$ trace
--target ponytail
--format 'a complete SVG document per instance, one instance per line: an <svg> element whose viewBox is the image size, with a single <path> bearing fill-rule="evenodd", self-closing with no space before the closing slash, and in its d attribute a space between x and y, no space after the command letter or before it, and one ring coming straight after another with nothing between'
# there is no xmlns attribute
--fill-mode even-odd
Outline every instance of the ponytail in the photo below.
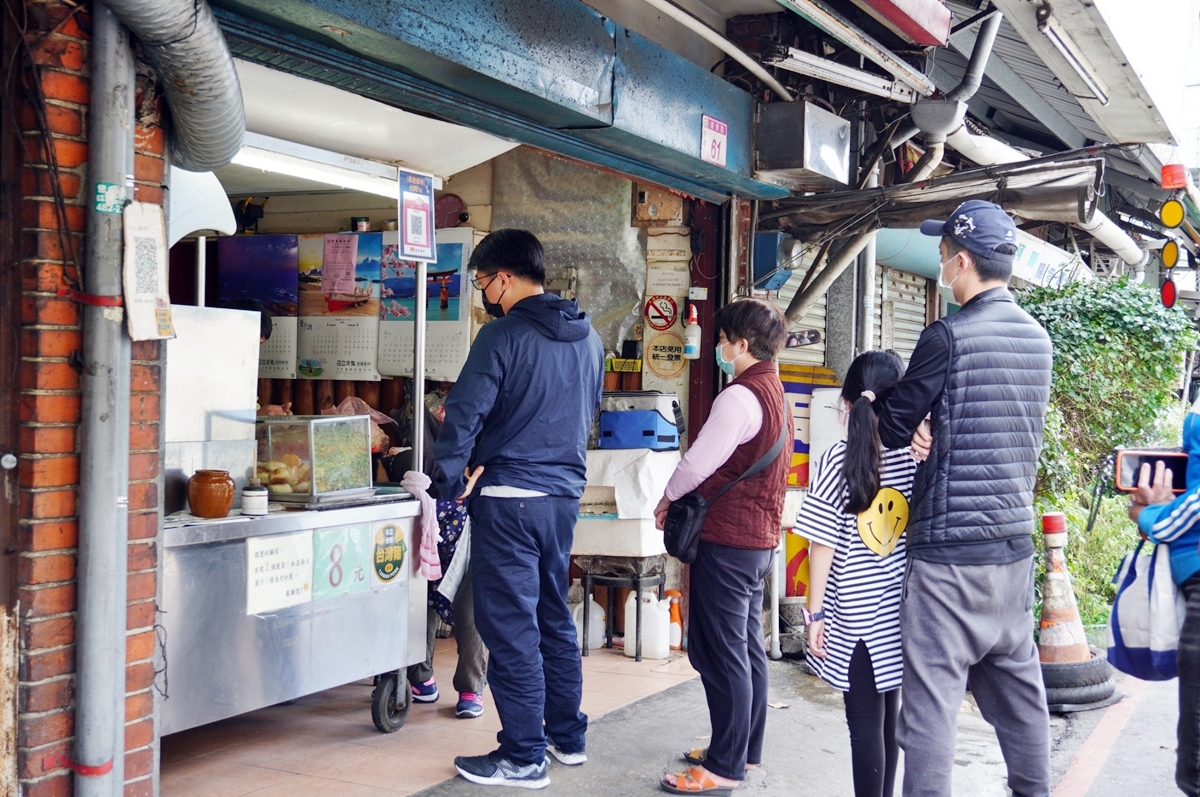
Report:
<svg viewBox="0 0 1200 797"><path fill-rule="evenodd" d="M847 421L847 439L843 470L843 478L848 489L845 512L857 514L868 508L880 489L880 467L884 451L878 429L878 415L888 394L903 374L904 366L896 352L873 350L860 355L851 363L842 391L842 400L851 403Z"/></svg>
<svg viewBox="0 0 1200 797"><path fill-rule="evenodd" d="M879 466L882 456L882 446L878 431L878 420L870 399L865 396L861 396L852 403L847 422L847 444L843 474L849 490L846 512L857 514L867 509L879 491L880 483Z"/></svg>

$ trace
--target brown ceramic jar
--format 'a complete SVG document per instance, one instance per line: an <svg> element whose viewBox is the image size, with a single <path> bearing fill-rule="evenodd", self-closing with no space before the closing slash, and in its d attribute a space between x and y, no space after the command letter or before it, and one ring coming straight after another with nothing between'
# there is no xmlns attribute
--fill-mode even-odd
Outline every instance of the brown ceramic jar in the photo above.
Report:
<svg viewBox="0 0 1200 797"><path fill-rule="evenodd" d="M215 470L198 470L188 481L187 490L188 502L191 514L204 518L222 518L227 516L231 510L235 493L235 482L227 471Z"/></svg>

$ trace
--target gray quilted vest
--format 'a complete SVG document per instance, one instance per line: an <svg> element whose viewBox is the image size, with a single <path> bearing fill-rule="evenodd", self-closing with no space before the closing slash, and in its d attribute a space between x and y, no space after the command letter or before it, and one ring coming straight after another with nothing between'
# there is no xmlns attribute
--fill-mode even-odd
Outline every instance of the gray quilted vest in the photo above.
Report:
<svg viewBox="0 0 1200 797"><path fill-rule="evenodd" d="M950 331L951 361L946 388L932 415L933 442L929 458L916 472L907 545L920 558L920 550L986 544L1027 537L1034 531L1033 498L1051 379L1051 343L1045 330L1014 302L1007 289L993 289L977 296L957 314L938 321Z"/></svg>

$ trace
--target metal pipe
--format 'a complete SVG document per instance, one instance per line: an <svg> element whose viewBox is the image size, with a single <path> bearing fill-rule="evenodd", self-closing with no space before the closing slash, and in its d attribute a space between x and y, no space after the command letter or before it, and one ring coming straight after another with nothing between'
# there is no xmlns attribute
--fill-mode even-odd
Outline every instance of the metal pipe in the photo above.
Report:
<svg viewBox="0 0 1200 797"><path fill-rule="evenodd" d="M965 101L973 97L981 85L989 58L1003 18L1002 14L997 10L983 21L965 72L959 85L946 95L946 100Z"/></svg>
<svg viewBox="0 0 1200 797"><path fill-rule="evenodd" d="M206 295L206 236L198 236L197 241L196 264L196 275L197 307L205 307Z"/></svg>
<svg viewBox="0 0 1200 797"><path fill-rule="evenodd" d="M804 292L798 292L789 305L785 313L787 320L791 323L800 321L849 265L855 262L858 256L875 237L877 229L859 233L853 237L840 252L833 256L824 269L813 280L810 286Z"/></svg>
<svg viewBox="0 0 1200 797"><path fill-rule="evenodd" d="M173 164L188 171L205 172L227 166L240 149L245 129L245 117L240 85L229 48L206 0L107 0L108 7L139 39L160 80L174 123L171 127L171 151Z"/></svg>
<svg viewBox="0 0 1200 797"><path fill-rule="evenodd" d="M1076 225L1113 250L1122 260L1135 269L1135 274L1143 277L1150 258L1149 252L1143 249L1123 230L1101 211L1096 210L1090 222ZM1025 161L1030 159L1027 155L990 136L978 136L968 133L965 125L947 137L947 144L971 161L984 166Z"/></svg>
<svg viewBox="0 0 1200 797"><path fill-rule="evenodd" d="M952 89L945 95L945 99L964 102L974 96L981 84L1003 17L1001 12L997 11L984 20L969 59L967 68L959 85ZM910 123L897 131L892 140L893 148L898 147L909 140L920 132L920 128L915 123Z"/></svg>
<svg viewBox="0 0 1200 797"><path fill-rule="evenodd" d="M862 311L859 317L857 335L859 352L871 350L873 346L873 328L875 311L875 287L877 264L876 236L872 236L871 240L864 248L859 257L860 279L862 302ZM866 188L874 188L878 186L879 171L877 165L867 177Z"/></svg>
<svg viewBox="0 0 1200 797"><path fill-rule="evenodd" d="M412 395L413 417L412 442L412 470L423 470L425 439L424 441L425 423L424 401L425 365L427 322L427 263L420 261L416 263L414 302L415 306L414 325L414 345Z"/></svg>
<svg viewBox="0 0 1200 797"><path fill-rule="evenodd" d="M944 155L945 143L931 143L915 165L907 183L917 183L930 177L941 163Z"/></svg>
<svg viewBox="0 0 1200 797"><path fill-rule="evenodd" d="M103 775L75 777L75 793L81 797L112 797L123 794L125 635L127 548L130 343L124 329L122 307L82 306L83 343L82 398L77 582L75 760L84 766L113 767ZM131 194L135 75L129 34L103 2L93 3L89 160L90 195L97 196L97 186L119 186ZM121 211L92 205L88 212L84 290L90 294L109 297L122 295L123 217Z"/></svg>
<svg viewBox="0 0 1200 797"><path fill-rule="evenodd" d="M786 101L792 101L793 97L785 87L760 64L723 36L696 18L666 0L642 0L647 4L686 27L716 47L745 68L764 83Z"/></svg>
<svg viewBox="0 0 1200 797"><path fill-rule="evenodd" d="M730 303L737 298L740 285L739 250L740 205L739 198L735 196L730 199L728 223L729 227L726 299L726 303Z"/></svg>

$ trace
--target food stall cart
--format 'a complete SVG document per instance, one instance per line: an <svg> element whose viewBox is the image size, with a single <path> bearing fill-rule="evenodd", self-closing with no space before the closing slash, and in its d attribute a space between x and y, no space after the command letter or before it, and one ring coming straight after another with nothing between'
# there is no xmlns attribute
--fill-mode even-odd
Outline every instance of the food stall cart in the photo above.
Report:
<svg viewBox="0 0 1200 797"><path fill-rule="evenodd" d="M373 676L372 717L380 731L393 732L403 725L411 700L404 669L425 659L427 585L419 572L415 529L420 503L397 488L372 487L368 418L364 416L255 418L255 396L258 361L258 313L177 305L172 308L177 337L168 343L166 382L165 485L168 514L164 522L161 621L164 632L165 695L161 705L162 734L169 734ZM201 469L224 469L233 476L238 493L256 474L276 483L270 512L261 518L242 515L237 507L225 518L209 520L178 512L189 476ZM416 385L424 379L425 263L418 267L414 360ZM413 461L421 461L423 426L413 427Z"/></svg>

